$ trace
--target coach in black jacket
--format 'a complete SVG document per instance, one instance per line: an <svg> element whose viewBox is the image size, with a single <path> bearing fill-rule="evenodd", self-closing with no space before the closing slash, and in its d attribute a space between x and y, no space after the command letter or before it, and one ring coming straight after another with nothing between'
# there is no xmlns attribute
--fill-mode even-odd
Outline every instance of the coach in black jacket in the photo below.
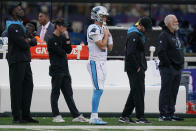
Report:
<svg viewBox="0 0 196 131"><path fill-rule="evenodd" d="M137 118L136 123L151 123L145 119L144 116L144 104L145 84L145 71L147 68L147 63L145 57L145 49L144 51L145 38L144 34L147 30L151 30L152 28L152 23L150 18L148 17L142 17L136 24L136 25L131 26L128 31L126 44L125 59L125 70L127 73L129 80L131 90L130 91L126 104L122 113L122 118L121 116L119 122L124 122L133 123L135 122L128 117L132 114L132 113L135 107L136 112L136 116Z"/></svg>
<svg viewBox="0 0 196 131"><path fill-rule="evenodd" d="M31 58L30 55L30 48L29 50L30 45L36 45L36 40L31 38L27 37L26 32L26 30L21 21L23 16L24 16L24 12L21 7L20 4L14 4L16 5L12 5L9 9L11 16L13 17L12 20L6 21L6 29L8 36L8 58L7 56L9 67L9 72L11 96L11 106L13 118L13 123L18 123L29 122L38 123L38 121L31 118L30 111L31 101L32 97L33 87L32 73L30 65Z"/></svg>
<svg viewBox="0 0 196 131"><path fill-rule="evenodd" d="M60 89L61 90L65 99L69 109L74 119L71 121L76 122L87 122L87 119L82 116L77 109L73 98L73 94L71 82L71 77L69 71L68 65L67 54L71 53L72 49L68 33L66 29L66 23L63 18L57 18L55 21L55 29L51 38L49 39L48 44L48 49L50 61L49 73L52 77L51 84L52 82L51 101L52 113L54 117L52 122L64 122L64 121L61 116L58 107L58 101L60 93Z"/></svg>
<svg viewBox="0 0 196 131"><path fill-rule="evenodd" d="M184 120L174 115L175 109L176 100L179 87L181 78L181 70L183 66L184 62L183 46L182 45L176 33L178 29L178 21L175 15L168 15L167 17L166 15L164 22L166 26L161 33L159 37L159 42L157 48L158 55L160 62L159 66L161 78L161 87L159 99L159 106L160 116L159 121L163 121L170 120L168 121L175 120Z"/></svg>

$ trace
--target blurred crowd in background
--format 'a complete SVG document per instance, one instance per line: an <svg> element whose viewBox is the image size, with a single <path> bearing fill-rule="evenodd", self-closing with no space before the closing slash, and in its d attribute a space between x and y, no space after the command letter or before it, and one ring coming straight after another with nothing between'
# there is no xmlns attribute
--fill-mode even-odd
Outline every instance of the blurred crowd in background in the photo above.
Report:
<svg viewBox="0 0 196 131"><path fill-rule="evenodd" d="M75 40L74 44L79 44L82 42L86 44L86 29L90 22L90 14L92 7L98 5L102 5L106 7L109 11L110 14L109 21L106 23L111 26L119 26L128 27L136 22L139 17L146 16L150 16L153 22L153 26L157 26L161 25L162 21L167 14L172 14L176 15L179 21L180 25L179 36L181 40L185 46L185 52L187 53L196 52L196 5L168 4L145 4L113 3L115 4L110 3L106 3L102 4L98 3L78 3L56 2L52 2L52 4L49 2L41 2L33 1L31 2L22 2L22 6L24 9L26 15L24 20L24 24L29 22L33 22L38 28L39 26L38 19L38 15L40 11L45 11L49 12L51 17L51 21L58 17L63 17L69 21L69 25L68 29L72 36L77 36L81 38L79 41ZM8 13L7 9L12 3L12 1L4 1L1 6L1 10L0 33L4 30L5 24L5 20L8 19Z"/></svg>

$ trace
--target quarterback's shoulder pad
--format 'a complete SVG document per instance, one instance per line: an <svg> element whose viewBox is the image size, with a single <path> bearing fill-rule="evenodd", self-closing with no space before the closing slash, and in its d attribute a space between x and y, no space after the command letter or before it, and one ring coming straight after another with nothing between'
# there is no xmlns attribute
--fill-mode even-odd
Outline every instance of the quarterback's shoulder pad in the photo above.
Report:
<svg viewBox="0 0 196 131"><path fill-rule="evenodd" d="M89 33L90 37L92 35L98 34L101 34L101 27L100 29L97 25L93 24L95 25L91 25L89 28Z"/></svg>

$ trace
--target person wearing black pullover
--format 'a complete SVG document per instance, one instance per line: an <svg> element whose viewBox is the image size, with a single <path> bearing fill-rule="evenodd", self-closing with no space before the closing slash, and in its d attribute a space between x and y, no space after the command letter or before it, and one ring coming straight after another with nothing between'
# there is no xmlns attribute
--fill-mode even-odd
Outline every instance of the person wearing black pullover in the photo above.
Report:
<svg viewBox="0 0 196 131"><path fill-rule="evenodd" d="M24 12L21 7L20 3L18 3L11 6L10 5L9 12L12 17L12 20L10 20L6 21L6 30L8 37L8 54L7 58L9 67L10 91L11 99L11 106L13 118L13 123L38 123L38 121L33 119L32 118L30 114L30 109L32 97L33 89L33 84L32 73L30 64L31 60L30 51L30 47L31 45L35 45L37 44L36 40L31 38L27 36L26 29L23 25L22 23L22 19L24 15Z"/></svg>
<svg viewBox="0 0 196 131"><path fill-rule="evenodd" d="M128 31L126 43L125 58L125 70L127 73L129 79L130 87L131 89L121 117L120 116L119 122L126 123L135 123L129 116L131 115L135 107L136 115L136 119L137 117L136 123L152 123L150 122L144 118L144 104L145 84L145 72L147 68L147 62L146 62L144 46L145 42L145 38L144 33L147 31L152 29L152 23L150 18L148 17L143 17L134 25L130 27Z"/></svg>
<svg viewBox="0 0 196 131"><path fill-rule="evenodd" d="M76 122L88 122L88 120L81 115L76 107L73 97L73 93L71 83L71 77L69 71L68 65L67 54L71 53L72 49L72 48L66 26L67 25L63 18L57 18L55 21L55 29L51 38L49 39L48 44L48 48L50 63L51 64L49 68L49 74L52 78L51 82L52 86L51 97L51 105L53 117L54 117L52 121L55 122L65 122L60 114L58 107L58 101L60 93L60 89L61 90L65 99L69 109L74 119L71 121Z"/></svg>
<svg viewBox="0 0 196 131"><path fill-rule="evenodd" d="M159 121L166 121L177 120L179 121L184 119L174 115L175 109L176 100L179 88L181 77L181 69L183 68L184 60L183 48L182 44L181 44L176 32L178 29L178 21L175 15L169 15L165 17L164 22L166 26L163 29L159 37L159 42L157 46L157 50L159 61L160 59L159 67L161 78L161 88L159 98L159 108L160 114Z"/></svg>

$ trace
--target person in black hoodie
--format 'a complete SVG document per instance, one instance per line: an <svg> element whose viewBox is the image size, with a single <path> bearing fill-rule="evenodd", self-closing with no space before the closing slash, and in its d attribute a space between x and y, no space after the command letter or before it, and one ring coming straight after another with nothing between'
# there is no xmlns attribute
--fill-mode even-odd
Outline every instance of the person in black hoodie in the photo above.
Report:
<svg viewBox="0 0 196 131"><path fill-rule="evenodd" d="M52 78L51 82L52 86L51 97L51 104L53 117L54 117L52 121L55 122L65 122L60 114L58 107L58 101L60 94L60 90L61 90L65 99L69 109L74 119L73 118L72 122L88 122L88 118L87 120L83 115L79 113L78 109L77 109L73 98L73 94L71 82L71 77L69 71L68 65L67 54L71 53L72 49L72 47L70 43L70 39L67 30L66 25L67 27L67 22L65 22L63 18L57 18L54 23L55 23L55 29L52 36L51 37L48 42L48 48L50 63L51 64L49 68L49 74Z"/></svg>
<svg viewBox="0 0 196 131"><path fill-rule="evenodd" d="M136 113L136 119L137 117L136 123L152 123L150 122L144 118L144 104L145 84L145 72L147 68L147 64L145 56L145 48L144 50L145 38L144 33L147 31L152 29L152 23L150 18L146 16L142 18L136 23L136 24L130 27L128 31L126 43L125 58L125 70L127 73L129 80L131 90L130 91L126 104L122 113L122 116L120 117L119 122L126 123L135 123L129 116L131 115L135 107Z"/></svg>
<svg viewBox="0 0 196 131"><path fill-rule="evenodd" d="M194 53L196 53L196 25L193 26L193 30L188 36L188 42L190 46L191 51Z"/></svg>
<svg viewBox="0 0 196 131"><path fill-rule="evenodd" d="M159 121L166 121L177 120L179 121L184 119L180 118L174 115L175 109L176 100L179 88L181 77L181 70L183 67L184 62L183 45L182 45L176 32L178 29L178 21L175 15L169 15L165 17L164 22L166 26L163 29L159 37L159 42L157 46L157 50L159 61L160 59L159 67L161 78L161 88L159 98L159 108L160 114Z"/></svg>
<svg viewBox="0 0 196 131"><path fill-rule="evenodd" d="M13 118L13 123L38 123L38 121L33 119L32 118L30 114L30 109L32 97L33 87L33 81L31 68L30 64L31 58L30 53L30 49L29 49L31 45L36 45L36 40L32 38L29 38L26 34L26 29L23 25L22 23L22 19L24 15L24 12L22 8L20 3L15 3L14 5L10 6L9 11L10 15L12 16L12 20L10 20L6 21L6 30L8 37L8 54L7 58L9 67L10 90L11 100L11 106Z"/></svg>

